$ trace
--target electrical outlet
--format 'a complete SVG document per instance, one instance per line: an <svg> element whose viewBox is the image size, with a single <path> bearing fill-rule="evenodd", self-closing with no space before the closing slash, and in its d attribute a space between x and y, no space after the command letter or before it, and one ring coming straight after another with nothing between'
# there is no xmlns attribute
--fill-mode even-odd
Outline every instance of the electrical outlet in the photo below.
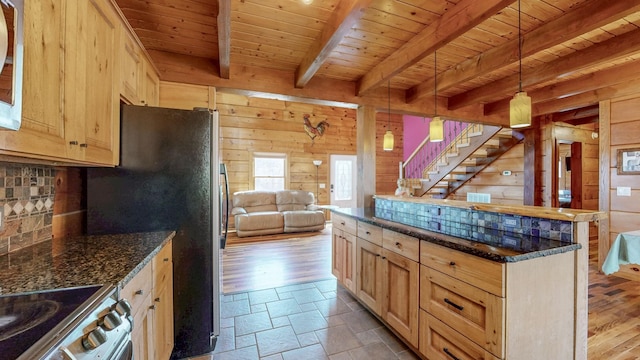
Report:
<svg viewBox="0 0 640 360"><path fill-rule="evenodd" d="M616 190L616 195L619 196L631 196L631 188L629 187L617 187Z"/></svg>

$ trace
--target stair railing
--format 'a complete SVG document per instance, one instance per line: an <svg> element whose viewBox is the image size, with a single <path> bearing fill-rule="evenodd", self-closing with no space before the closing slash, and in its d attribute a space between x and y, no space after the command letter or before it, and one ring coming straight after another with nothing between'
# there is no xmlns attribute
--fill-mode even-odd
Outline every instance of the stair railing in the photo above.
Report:
<svg viewBox="0 0 640 360"><path fill-rule="evenodd" d="M467 123L448 120L449 121L445 121L444 137L444 141L435 143L429 141L430 137L428 134L402 165L403 174L405 178L421 178L424 171L433 161L437 157L458 137L469 124Z"/></svg>
<svg viewBox="0 0 640 360"><path fill-rule="evenodd" d="M448 164L447 155L450 154L457 154L457 148L470 144L470 138L476 134L481 134L483 130L483 124L469 123L455 138L454 140L447 144L446 148L437 155L423 170L420 177L427 180L431 171L437 172L439 164Z"/></svg>

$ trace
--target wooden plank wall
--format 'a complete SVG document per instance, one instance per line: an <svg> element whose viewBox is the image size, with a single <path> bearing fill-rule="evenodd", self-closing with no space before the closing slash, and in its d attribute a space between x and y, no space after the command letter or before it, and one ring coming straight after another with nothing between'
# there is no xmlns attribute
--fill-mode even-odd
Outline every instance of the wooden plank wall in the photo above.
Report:
<svg viewBox="0 0 640 360"><path fill-rule="evenodd" d="M524 193L524 144L521 143L508 151L459 189L454 195L449 197L451 199L466 201L467 193L487 193L491 195L491 202L495 204L510 205L522 205ZM512 174L508 176L501 175L504 170L509 170Z"/></svg>
<svg viewBox="0 0 640 360"><path fill-rule="evenodd" d="M229 93L217 92L217 107L220 113L221 151L222 162L226 162L229 174L230 193L252 189L250 165L253 153L262 152L285 153L288 159L289 188L316 192L316 169L312 162L316 159L323 161L318 170L318 182L326 184L325 189L319 189L318 203L325 204L329 202L329 162L331 154L356 154L356 109L332 107L270 99L255 98ZM388 115L378 113L376 120L378 124L376 134L376 194L394 194L398 177L398 164L402 157L401 115L391 115L391 125L395 135L395 152L382 152L382 142L388 119ZM315 126L323 120L330 124L325 130L324 134L313 139L305 132L304 115L309 113L311 126Z"/></svg>
<svg viewBox="0 0 640 360"><path fill-rule="evenodd" d="M609 212L609 219L605 220L600 232L599 255L599 265L601 266L612 243L620 232L640 230L640 175L619 175L617 171L617 151L621 149L640 148L640 95L602 102L600 118L602 132L606 132L608 142L602 145L601 159L603 164L602 174L604 186L600 195L602 199L601 210ZM640 281L640 271L635 270L638 266L625 265L615 275ZM631 187L631 196L617 196L617 187Z"/></svg>

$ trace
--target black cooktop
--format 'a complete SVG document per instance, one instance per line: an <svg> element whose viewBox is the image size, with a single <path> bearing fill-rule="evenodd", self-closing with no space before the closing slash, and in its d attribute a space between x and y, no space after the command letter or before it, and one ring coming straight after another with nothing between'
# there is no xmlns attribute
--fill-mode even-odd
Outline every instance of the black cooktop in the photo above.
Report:
<svg viewBox="0 0 640 360"><path fill-rule="evenodd" d="M68 317L102 287L100 286L81 287L52 290L48 291L0 296L0 353L3 359L15 359L28 349L37 341L43 337L59 324L72 321Z"/></svg>

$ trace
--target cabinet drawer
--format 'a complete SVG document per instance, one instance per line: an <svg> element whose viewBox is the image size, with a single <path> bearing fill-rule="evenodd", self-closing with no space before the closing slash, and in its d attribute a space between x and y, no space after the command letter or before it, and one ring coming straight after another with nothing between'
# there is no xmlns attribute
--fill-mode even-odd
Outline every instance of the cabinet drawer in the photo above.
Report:
<svg viewBox="0 0 640 360"><path fill-rule="evenodd" d="M421 241L420 248L420 263L462 281L482 289L500 297L505 297L504 283L505 265L502 263L495 262L438 245L425 241Z"/></svg>
<svg viewBox="0 0 640 360"><path fill-rule="evenodd" d="M373 243L377 245L382 246L382 229L381 227L358 221L357 224L357 236L363 239Z"/></svg>
<svg viewBox="0 0 640 360"><path fill-rule="evenodd" d="M357 222L355 219L341 215L339 215L334 212L332 215L332 226L335 228L340 229L344 231L352 234L356 234L357 226Z"/></svg>
<svg viewBox="0 0 640 360"><path fill-rule="evenodd" d="M403 234L392 231L387 229L383 229L383 247L396 253L406 257L414 261L419 261L419 251L420 241L416 238Z"/></svg>
<svg viewBox="0 0 640 360"><path fill-rule="evenodd" d="M436 318L490 352L498 356L503 357L504 299L494 295L425 266L421 264L420 275L420 307Z"/></svg>
<svg viewBox="0 0 640 360"><path fill-rule="evenodd" d="M419 352L430 359L440 359L444 360L459 359L469 359L500 360L496 357L454 330L424 311L420 309L420 337Z"/></svg>
<svg viewBox="0 0 640 360"><path fill-rule="evenodd" d="M152 262L150 262L142 268L136 276L132 279L122 288L120 297L128 300L132 307L132 314L135 314L141 306L143 302L150 294L152 287Z"/></svg>
<svg viewBox="0 0 640 360"><path fill-rule="evenodd" d="M154 287L158 287L165 283L167 278L173 275L172 258L172 245L171 241L166 244L154 258L153 261L154 283Z"/></svg>

